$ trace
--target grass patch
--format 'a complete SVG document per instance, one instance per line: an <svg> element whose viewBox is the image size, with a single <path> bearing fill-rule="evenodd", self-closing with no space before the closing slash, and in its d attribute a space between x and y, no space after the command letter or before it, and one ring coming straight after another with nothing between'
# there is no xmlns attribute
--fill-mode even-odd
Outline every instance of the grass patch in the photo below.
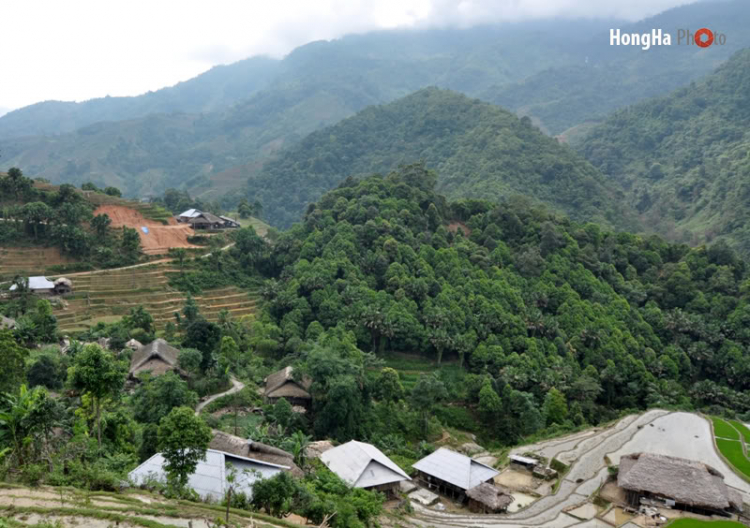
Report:
<svg viewBox="0 0 750 528"><path fill-rule="evenodd" d="M740 435L738 431L733 427L729 423L722 419L717 417L711 417L714 427L714 435L718 438L722 438L734 440L740 440Z"/></svg>
<svg viewBox="0 0 750 528"><path fill-rule="evenodd" d="M738 472L742 474L747 478L750 479L750 460L748 460L743 451L743 447L742 442L716 438L716 443L718 448L721 453Z"/></svg>
<svg viewBox="0 0 750 528"><path fill-rule="evenodd" d="M685 518L676 520L668 524L669 528L744 528L746 525L732 521L706 521L694 519L689 519Z"/></svg>
<svg viewBox="0 0 750 528"><path fill-rule="evenodd" d="M750 444L750 430L743 424L738 421L734 420L730 420L729 422L735 429L739 431L743 438L746 444Z"/></svg>

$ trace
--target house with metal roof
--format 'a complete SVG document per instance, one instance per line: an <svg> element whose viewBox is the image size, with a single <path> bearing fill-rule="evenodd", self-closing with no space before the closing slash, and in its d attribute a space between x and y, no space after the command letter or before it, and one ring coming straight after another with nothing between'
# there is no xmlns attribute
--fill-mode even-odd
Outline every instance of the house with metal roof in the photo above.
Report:
<svg viewBox="0 0 750 528"><path fill-rule="evenodd" d="M194 473L189 477L188 486L197 492L201 498L205 499L209 498L218 501L222 500L228 487L227 477L232 469L236 470L235 490L251 497L253 483L260 479L269 478L290 468L282 466L239 456L208 448L204 460L199 462ZM128 474L130 479L135 485L142 485L151 480L166 482L165 461L161 453L157 453Z"/></svg>
<svg viewBox="0 0 750 528"><path fill-rule="evenodd" d="M55 288L55 283L42 276L34 276L28 278L28 288L32 293L41 294L54 294ZM17 284L13 284L9 289L11 291L16 291L18 288Z"/></svg>
<svg viewBox="0 0 750 528"><path fill-rule="evenodd" d="M446 448L441 448L411 466L417 471L417 477L420 483L431 490L435 490L451 498L462 501L466 500L466 492L471 489L483 483L492 483L498 471L467 456Z"/></svg>
<svg viewBox="0 0 750 528"><path fill-rule="evenodd" d="M202 212L196 209L192 208L179 214L177 218L179 222L186 222L193 218L198 217Z"/></svg>
<svg viewBox="0 0 750 528"><path fill-rule="evenodd" d="M351 441L326 451L320 456L320 460L333 472L348 484L354 487L383 492L387 494L395 491L401 481L412 480L404 471L377 448L373 445L356 441Z"/></svg>

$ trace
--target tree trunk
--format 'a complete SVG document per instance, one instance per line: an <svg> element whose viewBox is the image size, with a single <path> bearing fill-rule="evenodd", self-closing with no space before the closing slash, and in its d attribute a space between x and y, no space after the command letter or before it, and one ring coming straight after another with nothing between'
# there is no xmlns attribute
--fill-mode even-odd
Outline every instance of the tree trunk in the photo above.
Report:
<svg viewBox="0 0 750 528"><path fill-rule="evenodd" d="M96 398L96 402L95 407L96 411L97 433L98 447L101 448L101 406L99 398Z"/></svg>
<svg viewBox="0 0 750 528"><path fill-rule="evenodd" d="M443 348L442 346L438 346L437 349L437 365L440 366L441 364L443 352Z"/></svg>
<svg viewBox="0 0 750 528"><path fill-rule="evenodd" d="M228 527L229 525L229 516L231 499L232 491L232 487L230 486L227 491L226 506L226 518L225 520Z"/></svg>

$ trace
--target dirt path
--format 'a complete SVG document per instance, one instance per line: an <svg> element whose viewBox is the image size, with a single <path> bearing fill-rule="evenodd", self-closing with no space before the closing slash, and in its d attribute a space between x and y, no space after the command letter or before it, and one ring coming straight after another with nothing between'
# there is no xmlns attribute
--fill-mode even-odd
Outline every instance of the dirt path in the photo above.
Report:
<svg viewBox="0 0 750 528"><path fill-rule="evenodd" d="M232 384L232 388L222 393L216 394L211 396L204 401L198 404L196 408L195 414L199 415L203 408L215 400L223 396L230 395L238 392L243 389L245 385L233 376L230 379Z"/></svg>

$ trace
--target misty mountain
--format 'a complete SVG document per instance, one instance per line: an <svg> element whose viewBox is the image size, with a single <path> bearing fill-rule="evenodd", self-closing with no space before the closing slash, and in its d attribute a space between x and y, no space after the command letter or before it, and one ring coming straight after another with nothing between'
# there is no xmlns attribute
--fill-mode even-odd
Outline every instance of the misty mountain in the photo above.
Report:
<svg viewBox="0 0 750 528"><path fill-rule="evenodd" d="M602 124L592 129L579 147L581 152L606 175L625 190L628 203L642 215L646 223L667 236L695 244L723 238L746 254L750 254L750 87L750 50L745 50L735 55L712 75L663 97L644 102L615 113Z"/></svg>
<svg viewBox="0 0 750 528"><path fill-rule="evenodd" d="M337 124L313 133L266 164L248 186L250 198L263 202L266 217L276 225L286 226L300 218L306 206L349 176L386 173L401 165L420 160L439 173L438 189L450 197L484 198L496 201L515 199L520 196L545 204L576 219L593 220L609 225L634 227L633 216L617 204L621 197L607 189L606 181L599 172L570 148L543 134L526 119L522 120L501 108L454 92L432 88L425 89L386 105L372 106Z"/></svg>
<svg viewBox="0 0 750 528"><path fill-rule="evenodd" d="M622 33L645 33L657 28L671 34L674 40L671 46L655 46L646 51L636 46L610 46L609 30L602 31L580 48L574 63L546 69L516 83L495 86L479 94L481 98L531 117L551 134L558 134L583 122L601 120L613 111L644 99L662 94L689 83L709 73L738 50L750 46L750 34L747 30L747 22L750 18L750 3L745 0L702 2L672 9L653 17L634 24L612 27L621 29ZM689 29L693 32L710 23L710 29L726 35L726 44L703 49L697 46L679 45L676 41L679 29Z"/></svg>
<svg viewBox="0 0 750 528"><path fill-rule="evenodd" d="M580 40L565 36L571 26L577 35L589 35L605 26L606 22L574 22L564 28L552 22L538 22L461 30L387 31L347 37L329 42L315 42L298 48L277 64L264 58L261 62L263 75L247 89L248 97L234 105L198 115L209 105L219 106L230 100L228 96L209 98L210 72L168 90L133 98L105 98L83 103L44 103L13 112L0 119L0 131L18 136L0 141L2 167L21 165L28 174L44 177L56 183L66 181L118 185L130 195L158 192L169 186L220 193L242 184L264 159L285 145L296 142L310 132L336 122L369 105L391 101L431 84L471 92L483 90L497 83L517 80L556 63L565 63ZM241 83L230 84L226 79L239 79L259 65L252 61L217 69L215 85L234 87L225 93L238 94ZM179 109L183 115L160 113L113 122L135 108L146 108L152 99L172 101L169 90L179 89L181 106L161 104L161 113ZM53 137L23 137L30 130L44 129L49 134L60 130L59 121L76 130ZM91 123L94 115L109 121ZM111 109L109 115L97 108ZM233 73L236 67L246 73Z"/></svg>
<svg viewBox="0 0 750 528"><path fill-rule="evenodd" d="M69 132L97 122L126 120L157 113L202 113L222 109L249 97L266 86L278 71L279 61L264 57L254 57L226 66L217 66L194 78L167 88L133 97L104 97L79 103L73 102L51 101L42 102L18 109L0 118L0 140L34 135L51 135Z"/></svg>

